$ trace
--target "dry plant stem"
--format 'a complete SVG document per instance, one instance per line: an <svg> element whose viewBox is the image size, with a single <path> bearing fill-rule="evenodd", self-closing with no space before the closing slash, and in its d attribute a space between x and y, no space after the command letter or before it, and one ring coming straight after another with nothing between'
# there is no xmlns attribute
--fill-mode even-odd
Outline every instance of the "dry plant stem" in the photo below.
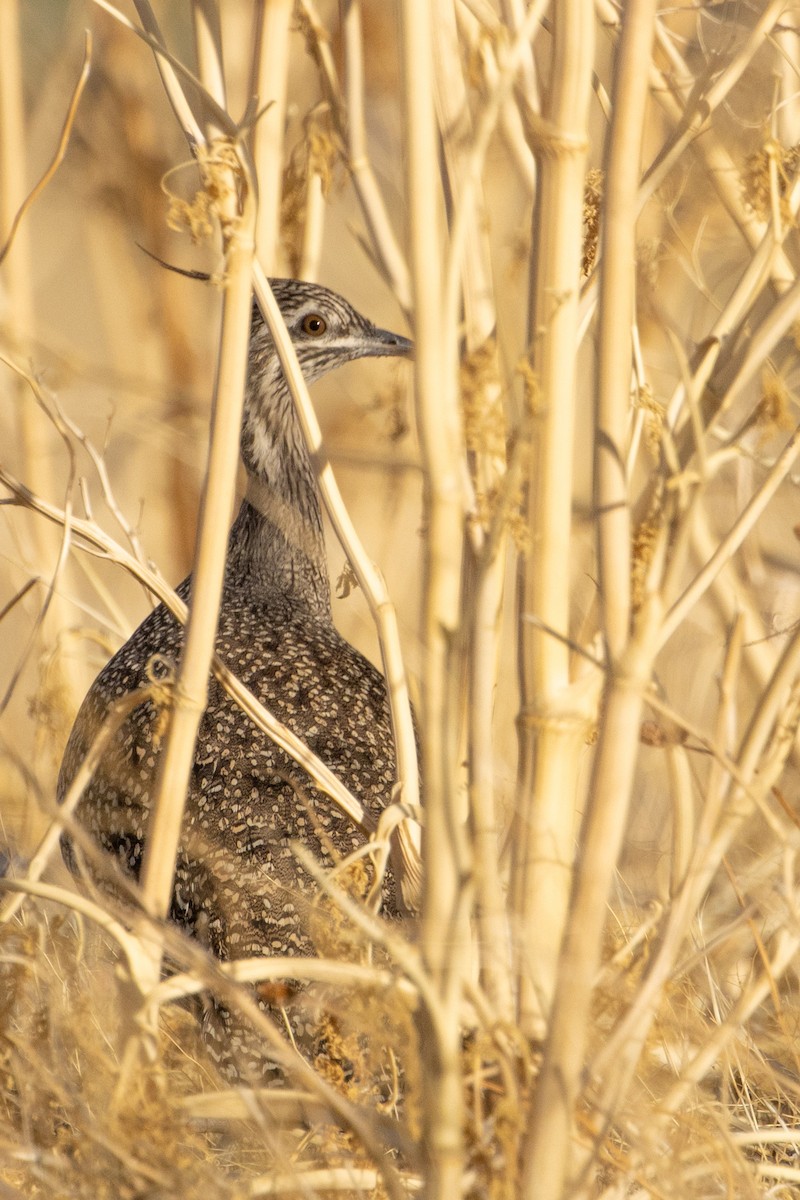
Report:
<svg viewBox="0 0 800 1200"><path fill-rule="evenodd" d="M26 172L26 126L24 109L18 1L8 0L0 8L0 245L5 245L13 231L16 215L28 191ZM13 319L13 331L17 339L30 338L33 332L34 307L31 286L32 275L28 225L22 224L17 232L15 246L4 267L5 285L8 291L9 314ZM31 410L29 405L19 404L20 431L26 472L33 470L33 486L39 485L41 450L36 444L36 434L30 425Z"/></svg>
<svg viewBox="0 0 800 1200"><path fill-rule="evenodd" d="M541 1073L538 1080L524 1152L522 1195L528 1200L561 1200L573 1158L574 1116L584 1070L592 994L599 967L610 886L621 845L636 762L643 698L650 677L660 614L656 600L649 599L640 613L636 639L628 645L612 671L603 704L603 715L590 786L588 806L581 834L581 869L575 878Z"/></svg>
<svg viewBox="0 0 800 1200"><path fill-rule="evenodd" d="M374 1195L381 1177L376 1169L349 1167L330 1168L300 1169L290 1173L278 1174L273 1173L251 1181L247 1185L247 1194L252 1197L306 1194L310 1195L320 1192L352 1192L364 1191ZM409 1181L404 1181L406 1187Z"/></svg>
<svg viewBox="0 0 800 1200"><path fill-rule="evenodd" d="M370 236L368 252L389 283L404 312L408 315L410 308L410 283L408 269L393 230L373 171L367 155L364 113L363 60L359 0L346 3L340 0L340 10L344 39L346 86L348 104L352 103L353 109L346 113L330 48L330 40L312 0L298 0L316 39L323 84L341 138L348 148L347 165Z"/></svg>
<svg viewBox="0 0 800 1200"><path fill-rule="evenodd" d="M323 1079L287 1041L285 1036L263 1012L250 992L228 978L218 962L209 958L204 950L176 931L162 927L161 923L144 917L142 930L135 937L102 906L77 893L46 883L0 879L0 890L21 891L62 905L94 922L116 940L126 957L131 976L136 980L145 978L149 971L149 963L141 961L147 954L146 939L169 941L171 955L188 959L194 973L203 976L228 1007L244 1016L268 1045L276 1060L316 1098L320 1099L342 1124L343 1128L351 1130L377 1165L391 1200L406 1200L398 1176L370 1122L360 1110ZM124 1081L121 1071L118 1095Z"/></svg>
<svg viewBox="0 0 800 1200"><path fill-rule="evenodd" d="M693 783L689 757L683 746L669 745L665 750L669 775L671 808L673 816L670 873L670 891L674 894L685 875L694 843L695 825Z"/></svg>
<svg viewBox="0 0 800 1200"><path fill-rule="evenodd" d="M767 689L760 699L742 743L737 762L740 784L727 799L723 794L719 804L703 813L698 830L695 848L683 886L675 898L651 965L631 1007L607 1039L592 1063L593 1074L604 1079L603 1112L610 1114L624 1093L636 1065L642 1046L656 1014L658 995L673 972L675 961L703 897L732 841L752 812L758 795L768 791L776 771L783 763L791 748L793 733L778 748L778 758L768 763L765 753L769 738L780 722L789 691L795 687L800 667L800 631L786 647ZM751 792L745 792L740 783L748 784Z"/></svg>
<svg viewBox="0 0 800 1200"><path fill-rule="evenodd" d="M505 539L492 561L479 560L476 566L475 593L470 613L469 698L469 799L479 944L480 978L498 1019L507 1023L513 1019L512 965L507 897L500 871L500 844L503 831L496 805L494 788L495 748L492 734L499 651L498 641L501 622L505 566L505 543Z"/></svg>
<svg viewBox="0 0 800 1200"><path fill-rule="evenodd" d="M124 954L132 977L143 978L149 973L149 964L142 961L143 950L141 940L132 934L122 923L111 916L106 907L77 892L52 884L29 880L16 880L0 877L0 890L30 896L60 904L93 922L111 936Z"/></svg>
<svg viewBox="0 0 800 1200"><path fill-rule="evenodd" d="M220 16L216 0L192 0L192 18L195 46L199 76L208 92L222 109L227 108L222 53ZM206 134L208 141L223 132L211 122L207 125Z"/></svg>
<svg viewBox="0 0 800 1200"><path fill-rule="evenodd" d="M235 205L237 189L242 188L242 212L231 208L221 214L226 242L226 276L208 466L201 507L190 612L184 648L174 690L173 708L165 746L160 759L141 877L143 902L150 913L165 917L169 909L176 854L198 727L205 705L223 581L230 519L234 500L249 339L251 304L251 277L254 248L255 203L246 166L240 159L237 166L216 165L229 190L230 204Z"/></svg>
<svg viewBox="0 0 800 1200"><path fill-rule="evenodd" d="M628 495L623 469L630 402L636 197L647 80L641 64L650 60L656 9L656 0L644 0L624 9L622 31L616 58L612 121L607 160L603 250L601 270L601 316L595 444L595 479L603 625L610 667L586 812L581 833L581 867L574 879L540 1076L537 1085L523 1159L522 1194L529 1200L561 1200L572 1163L571 1146L590 1023L591 998L599 966L609 892L621 844L636 763L643 696L650 679L661 607L654 596L645 597L633 640L629 641L630 601ZM590 15L575 13L574 19L592 20Z"/></svg>
<svg viewBox="0 0 800 1200"><path fill-rule="evenodd" d="M629 424L632 365L632 331L635 301L636 225L642 137L647 96L647 76L641 64L650 61L656 5L646 0L625 11L618 51L614 106L607 151L600 274L599 356L596 413L594 496L597 525L601 620L608 656L612 664L628 642L631 606L630 515L628 503L628 482L625 470L627 433ZM634 50L641 57L632 60Z"/></svg>
<svg viewBox="0 0 800 1200"><path fill-rule="evenodd" d="M512 861L512 909L519 946L519 1018L525 1034L542 1036L555 987L556 966L569 897L574 846L578 773L588 720L584 687L570 688L568 635L570 628L570 549L573 491L572 457L576 398L576 356L588 111L594 46L594 13L590 0L568 0L554 9L553 54L549 96L544 116L534 121L528 114L528 136L538 164L528 334L537 390L530 400L534 445L529 461L527 520L531 535L531 553L520 561L518 589L519 619L518 644L521 709L518 720L519 760L516 786L516 829ZM525 618L535 614L537 625Z"/></svg>
<svg viewBox="0 0 800 1200"><path fill-rule="evenodd" d="M748 340L746 353L738 368L734 377L727 386L724 394L717 402L712 412L705 414L709 422L720 417L733 403L741 391L751 380L756 372L762 368L766 358L772 351L781 338L785 336L795 322L800 311L800 280L785 291L778 302L753 332Z"/></svg>
<svg viewBox="0 0 800 1200"><path fill-rule="evenodd" d="M715 731L715 743L722 751L729 753L736 736L736 685L740 676L745 624L743 613L738 612L730 630L720 684L720 698ZM716 823L726 789L727 773L720 759L714 756L705 790L704 821L710 818L712 828Z"/></svg>
<svg viewBox="0 0 800 1200"><path fill-rule="evenodd" d="M740 49L722 71L715 75L713 84L698 97L691 100L693 112L687 107L682 120L680 129L663 158L659 158L658 169L651 168L644 180L644 194L647 198L663 180L689 145L693 142L707 126L714 111L722 102L741 77L755 55L762 47L786 6L786 0L772 0L753 24L750 34Z"/></svg>
<svg viewBox="0 0 800 1200"><path fill-rule="evenodd" d="M410 1001L416 1000L419 992L409 981L398 977L387 970L361 964L318 958L263 957L238 960L220 964L220 969L225 976L236 982L249 984L288 978L324 984L332 984L350 988L379 989L384 992L395 987ZM195 971L172 975L159 984L154 995L159 1004L170 1003L199 993L207 987L207 982Z"/></svg>
<svg viewBox="0 0 800 1200"><path fill-rule="evenodd" d="M474 592L465 615L469 631L468 750L469 807L473 838L473 873L475 883L481 977L499 1019L512 1020L512 993L509 925L499 868L501 826L495 806L493 720L506 559L504 534L492 548L484 535L477 540L486 552L472 559ZM469 117L468 98L461 65L453 0L437 0L434 27L436 106L451 195L458 198L459 216L463 229L463 266L457 248L450 246L450 269L461 266L464 316L464 334L468 352L484 346L493 336L496 326L487 217ZM506 467L502 452L475 451L473 472L479 490L487 497L499 489ZM501 410L499 368L496 382L487 384L484 401L487 411ZM445 297L444 304L454 303L448 317L454 331L458 322L453 298ZM514 76L509 71L508 90Z"/></svg>
<svg viewBox="0 0 800 1200"><path fill-rule="evenodd" d="M511 93L549 0L534 0L513 42L503 57L501 66L466 149L459 145L460 161L454 189L455 205L447 250L443 292L445 340L449 337L455 338L460 316L459 300L462 290L462 275L467 281L464 296L465 308L469 307L472 291L467 282L474 270L470 262L470 248L474 254L476 241L481 231L476 225L486 223L483 201L482 175L490 142L504 105ZM453 137L453 130L443 129L443 133ZM486 297L481 297L483 306L487 304Z"/></svg>
<svg viewBox="0 0 800 1200"><path fill-rule="evenodd" d="M258 257L268 275L275 274L279 259L280 211L281 201L289 59L289 32L294 0L258 0L257 11L259 30L255 76L252 89L258 97L260 107L269 106L262 114L254 127L252 149L259 192L259 206L256 230Z"/></svg>
<svg viewBox="0 0 800 1200"><path fill-rule="evenodd" d="M524 54L521 86L526 101L533 111L539 111L539 99L537 87L537 71L532 47L528 47ZM524 0L502 0L501 9L505 21L510 31L516 36L523 30L530 11L530 7L525 11Z"/></svg>
<svg viewBox="0 0 800 1200"><path fill-rule="evenodd" d="M699 160L720 201L738 228L752 251L758 246L768 229L768 223L754 214L745 204L740 171L719 138L700 137L691 142L691 150ZM676 128L681 128L687 118L686 109L691 97L690 85L686 84L680 99L676 98L674 81L678 74L685 80L694 80L694 74L686 63L679 59L679 72L667 74L651 66L650 87L652 96ZM796 273L790 260L782 249L777 249L772 265L771 280L778 294L782 293L794 278ZM606 0L598 0L598 8L602 11L604 23L609 29L617 26L619 18L618 10ZM663 46L664 40L661 28L657 26L657 35ZM656 187L659 181L655 172L649 183Z"/></svg>
<svg viewBox="0 0 800 1200"><path fill-rule="evenodd" d="M369 233L372 249L380 266L404 312L408 315L411 305L411 287L408 266L395 236L368 156L364 107L363 48L360 0L339 0L344 46L345 94L347 109L344 133L348 151L347 164Z"/></svg>
<svg viewBox="0 0 800 1200"><path fill-rule="evenodd" d="M49 614L54 600L59 596L59 582L68 559L71 539L72 515L72 503L71 496L75 473L75 458L73 449L57 416L47 410L43 402L40 389L34 378L9 360L0 358L15 374L18 379L25 382L38 406L46 412L56 431L65 441L69 466L68 477L66 482L64 520L56 552L56 560L47 583L45 595L3 694L0 698L0 716L4 713L11 699L23 670L30 657ZM37 582L45 582L39 576L35 576ZM40 730L38 737L42 736L44 730Z"/></svg>
<svg viewBox="0 0 800 1200"><path fill-rule="evenodd" d="M8 196L0 192L0 234L5 240L0 245L0 265L4 261L10 250L18 229L27 212L50 182L63 161L66 154L78 108L91 69L92 45L91 32L86 30L84 60L65 119L58 145L50 163L40 178L16 210L8 227L5 219L9 211ZM24 130L24 117L22 112L21 83L16 64L12 63L11 68L3 73L3 85L0 91L0 111L4 128L8 130L19 124L20 131ZM11 3L4 11L6 26L0 25L0 32L12 49L16 33L15 4ZM8 139L12 154L17 150L14 136L10 134ZM8 178L13 185L20 182L9 169ZM25 258L29 253L27 236L21 257ZM21 164L17 163L17 175ZM22 315L30 317L30 312Z"/></svg>
<svg viewBox="0 0 800 1200"><path fill-rule="evenodd" d="M705 593L712 582L733 557L764 511L791 469L800 451L800 425L789 440L762 484L726 535L720 540L711 557L666 614L660 637L661 644L665 644L682 623L691 609Z"/></svg>
<svg viewBox="0 0 800 1200"><path fill-rule="evenodd" d="M474 137L462 67L453 0L435 0L433 26L435 102L439 129L447 170L449 192L458 215L460 232L457 249L450 247L448 256L449 286L445 288L445 302L448 306L447 318L455 327L459 319L459 306L456 301L456 281L460 283L463 300L465 334L468 350L474 350L493 334L496 324L496 313L492 298L491 260L487 234L488 224L481 176L488 139L488 132L481 140L481 155L474 153ZM492 126L499 117L501 87L493 95ZM507 92L513 84L514 71L509 71L505 82Z"/></svg>
<svg viewBox="0 0 800 1200"><path fill-rule="evenodd" d="M130 524L115 498L108 473L108 468L103 454L96 448L83 431L63 410L55 399L53 401L59 420L74 439L79 443L90 459L96 471L104 502L129 544L136 559L141 562L145 562L145 555L139 534L136 528ZM122 615L120 610L111 594L107 593L107 602L118 618ZM118 620L119 627L124 629L124 620Z"/></svg>
<svg viewBox="0 0 800 1200"><path fill-rule="evenodd" d="M322 497L334 530L352 566L376 624L388 689L403 802L413 807L419 804L419 778L414 727L395 611L380 572L368 557L344 505L329 461L324 453L321 431L290 339L260 264L254 265L254 288L278 352L283 370L289 384L315 468ZM414 822L405 821L398 830L403 867L400 876L405 902L412 908L417 907L421 886L419 851L419 828Z"/></svg>
<svg viewBox="0 0 800 1200"><path fill-rule="evenodd" d="M704 347L691 379L691 390L698 403L711 376L723 346L746 312L757 299L769 277L770 265L776 246L773 229L769 228L750 258L733 292L709 333ZM682 407L687 395L688 387L686 381L682 380L677 385L667 405L667 419L671 428L676 428Z"/></svg>
<svg viewBox="0 0 800 1200"><path fill-rule="evenodd" d="M502 105L500 117L500 129L509 152L511 161L524 188L530 195L534 196L536 175L533 155L525 139L524 130L519 110L509 97ZM491 46L484 40L476 47L481 57L485 78L489 89L495 89L499 80L499 71L497 61Z"/></svg>
<svg viewBox="0 0 800 1200"><path fill-rule="evenodd" d="M700 137L690 143L691 152L697 157L704 172L714 188L721 203L736 225L752 251L759 245L769 228L768 223L757 216L744 204L740 170L718 138ZM680 128L686 119L686 106L690 99L690 85L686 85L680 99L676 98L675 78L694 81L695 74L678 55L678 70L670 73L662 72L653 65L650 69L650 90L652 97L676 128ZM780 295L797 276L789 257L782 249L778 249L771 264L770 277L775 289ZM615 31L619 29L620 9L609 0L595 0L603 28ZM656 25L656 33L660 41L664 41L660 25ZM660 180L654 176L649 181L655 187ZM642 204L646 198L642 192Z"/></svg>
<svg viewBox="0 0 800 1200"><path fill-rule="evenodd" d="M196 79L167 50L149 0L133 0L145 32L133 24L107 0L93 0L97 4L148 44L154 52L155 61L168 99L179 123L193 149L206 140L179 81L180 76L187 78L198 90L198 100L202 101L216 121L219 128L224 128L230 136L234 131L233 124Z"/></svg>
<svg viewBox="0 0 800 1200"><path fill-rule="evenodd" d="M316 171L310 171L306 183L305 211L300 262L299 278L306 280L315 280L319 278L320 261L322 256L325 207L322 178Z"/></svg>
<svg viewBox="0 0 800 1200"><path fill-rule="evenodd" d="M153 807L149 822L140 880L143 905L150 914L164 919L169 912L177 851L200 719L205 708L223 583L230 517L234 501L249 340L251 301L250 282L255 244L256 198L249 167L242 151L219 139L217 160L209 159L203 184L215 190L226 268L219 349L213 399L212 422L207 471L202 497L193 576L192 598L185 643L174 687L172 709L163 753L158 762ZM225 95L218 11L208 0L194 0L193 11L197 50L207 96L224 109ZM144 24L150 17L154 36L160 36L145 0L138 0L137 7ZM160 953L152 968L160 974ZM209 128L218 131L222 127L209 120Z"/></svg>
<svg viewBox="0 0 800 1200"><path fill-rule="evenodd" d="M767 688L775 670L777 657L763 620L761 607L733 563L727 563L712 583L708 591L719 614L723 628L729 628L740 614L744 624L743 638L746 648L743 658L743 666L751 678L751 685L760 691ZM711 530L705 513L698 509L692 530L692 552L699 568L709 562L716 551L718 538Z"/></svg>
<svg viewBox="0 0 800 1200"><path fill-rule="evenodd" d="M674 1113L681 1105L686 1103L691 1089L703 1079L730 1042L742 1036L742 1032L752 1014L775 989L775 985L796 957L800 943L800 938L791 935L784 929L778 934L776 950L766 969L759 978L744 990L724 1020L707 1039L702 1048L682 1070L679 1079L658 1104L659 1111L665 1114Z"/></svg>
<svg viewBox="0 0 800 1200"><path fill-rule="evenodd" d="M415 398L424 476L424 508L426 532L422 626L425 664L422 692L422 725L426 775L424 849L425 872L421 932L421 952L441 1004L438 1021L428 1007L421 1010L422 1036L428 1038L422 1082L428 1193L430 1200L449 1200L460 1193L464 1159L459 1017L470 933L464 910L463 830L457 795L456 721L451 704L452 680L457 676L452 651L459 620L463 536L461 420L454 388L456 347L443 337L441 196L437 167L439 151L434 108L433 10L417 0L400 0L400 39L406 143L411 271L416 345Z"/></svg>

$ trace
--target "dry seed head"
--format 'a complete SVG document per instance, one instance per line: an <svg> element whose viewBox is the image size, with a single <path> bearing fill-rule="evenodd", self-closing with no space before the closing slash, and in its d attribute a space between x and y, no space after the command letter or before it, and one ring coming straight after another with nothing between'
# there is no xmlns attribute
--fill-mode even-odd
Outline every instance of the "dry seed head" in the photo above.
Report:
<svg viewBox="0 0 800 1200"><path fill-rule="evenodd" d="M796 218L791 210L789 202L789 191L800 164L800 145L784 148L777 140L769 138L763 147L746 160L742 178L744 198L749 207L762 219L769 217L772 210L772 174L770 167L774 163L780 206L780 216L783 224L792 227L796 224Z"/></svg>
<svg viewBox="0 0 800 1200"><path fill-rule="evenodd" d="M167 225L176 232L187 231L194 244L211 238L218 220L224 239L233 232L236 220L229 215L231 201L235 201L234 210L238 215L238 189L242 176L241 162L235 144L228 138L219 138L207 146L197 146L197 162L179 164L162 177L161 186L169 201ZM203 185L196 190L192 200L188 201L171 191L168 181L171 175L187 168L199 166Z"/></svg>
<svg viewBox="0 0 800 1200"><path fill-rule="evenodd" d="M753 419L761 432L761 441L765 442L774 434L791 429L794 425L791 409L792 399L789 391L782 377L769 363L761 373L761 395L754 410Z"/></svg>
<svg viewBox="0 0 800 1200"><path fill-rule="evenodd" d="M604 176L600 169L594 168L588 172L584 188L583 221L584 233L583 237L582 278L588 278L596 263L600 232L601 206L603 191Z"/></svg>
<svg viewBox="0 0 800 1200"><path fill-rule="evenodd" d="M202 153L198 148L198 158L205 189L211 200L213 211L219 222L224 240L233 234L239 221L240 205L239 190L245 182L240 154L234 141L228 138L216 137Z"/></svg>
<svg viewBox="0 0 800 1200"><path fill-rule="evenodd" d="M309 179L314 175L320 179L323 196L327 197L333 184L335 168L342 155L342 147L334 129L328 104L320 104L308 113L303 121L304 135L293 147L284 172L284 182L280 213L281 236L293 273L298 273L304 234Z"/></svg>
<svg viewBox="0 0 800 1200"><path fill-rule="evenodd" d="M335 896L320 892L311 904L309 914L309 929L318 956L352 962L364 962L367 946L364 933L354 925L342 910ZM358 858L336 871L335 880L336 886L347 896L357 902L363 902L369 893L372 883L371 874L363 859Z"/></svg>
<svg viewBox="0 0 800 1200"><path fill-rule="evenodd" d="M190 202L167 190L170 204L167 219L168 227L176 232L188 231L193 244L210 239L213 233L212 209L211 198L204 189L199 189Z"/></svg>
<svg viewBox="0 0 800 1200"><path fill-rule="evenodd" d="M481 453L502 460L505 455L505 422L501 397L501 385L497 362L497 350L495 338L489 338L475 349L467 352L464 356L460 366L459 381L467 449L474 453Z"/></svg>
<svg viewBox="0 0 800 1200"><path fill-rule="evenodd" d="M515 372L522 379L524 396L527 408L534 416L538 414L540 401L540 387L538 377L529 356L525 355L517 363Z"/></svg>
<svg viewBox="0 0 800 1200"><path fill-rule="evenodd" d="M662 528L663 518L662 502L660 492L654 496L649 513L635 529L632 536L631 601L634 613L640 609L644 599L647 575L652 562L659 534Z"/></svg>
<svg viewBox="0 0 800 1200"><path fill-rule="evenodd" d="M650 385L646 384L639 389L636 401L639 407L644 410L646 414L644 440L647 449L654 461L658 461L660 456L661 442L666 411L665 406L657 400Z"/></svg>

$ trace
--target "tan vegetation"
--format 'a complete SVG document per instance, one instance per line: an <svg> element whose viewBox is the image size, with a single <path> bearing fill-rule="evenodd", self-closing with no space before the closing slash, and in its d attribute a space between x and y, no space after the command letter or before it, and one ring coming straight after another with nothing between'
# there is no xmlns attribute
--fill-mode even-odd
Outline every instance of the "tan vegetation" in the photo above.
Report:
<svg viewBox="0 0 800 1200"><path fill-rule="evenodd" d="M800 147L800 7L792 0L660 5L653 0L233 0L170 4L3 0L0 12L0 730L0 1193L9 1197L408 1196L543 1200L800 1196L800 883L800 595L797 503ZM401 784L374 840L377 862L392 849L411 916L401 927L376 920L363 856L323 876L311 922L319 959L217 963L163 922L197 713L210 668L233 690L212 653L219 580L236 484L238 428L251 287L282 338L265 273L319 278L381 324L415 336L415 364L358 363L324 382L311 404L289 345L281 350L311 446L319 448L338 624L390 677ZM59 759L80 699L100 666L193 564L201 579L177 687L161 685L165 769L141 889L112 899L78 892L58 859L58 835L78 796L54 810ZM268 1089L226 1088L200 1041L190 1004L210 990L252 1024L284 1065L285 1080ZM307 1062L257 1005L252 986L288 1003L299 980L322 1015L328 1054ZM238 688L237 698L358 822L361 805ZM138 249L213 277L210 285L166 271ZM419 780L408 697L417 711L424 769Z"/></svg>

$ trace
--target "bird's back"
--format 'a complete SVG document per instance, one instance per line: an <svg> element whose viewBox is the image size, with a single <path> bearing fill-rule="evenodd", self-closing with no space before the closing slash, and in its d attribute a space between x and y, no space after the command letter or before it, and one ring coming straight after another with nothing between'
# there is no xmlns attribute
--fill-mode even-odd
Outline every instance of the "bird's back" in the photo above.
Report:
<svg viewBox="0 0 800 1200"><path fill-rule="evenodd" d="M221 607L216 652L233 673L330 768L376 818L388 802L395 777L395 764L384 678L327 621L299 608L284 595L259 596L239 589L226 589ZM200 725L185 818L185 848L191 844L209 866L217 859L235 862L237 871L248 862L262 876L295 888L299 869L289 843L297 839L325 864L363 844L364 837L330 799L314 787L303 768L259 730L216 680L210 679L208 704ZM159 750L165 731L165 705L169 703L169 682L181 657L184 629L163 605L159 605L100 673L84 701L70 737L58 783L61 800L114 701L155 683L156 695L134 710L115 737L77 807L78 822L131 873L138 875ZM190 599L190 579L177 589L184 599Z"/></svg>
<svg viewBox="0 0 800 1200"><path fill-rule="evenodd" d="M365 842L364 836L327 796L314 787L305 770L255 726L216 680L210 679L208 703L199 730L176 873L171 918L223 960L263 955L308 955L316 952L308 915L316 888L298 861L293 844L300 843L322 866L329 867ZM333 626L278 593L265 597L240 588L227 589L223 597L217 639L217 654L267 708L297 734L376 818L391 798L395 764L385 683L379 672L337 633ZM101 672L83 703L70 738L58 783L61 800L115 701L156 681L156 695L134 710L115 736L76 810L79 825L133 877L139 874L159 751L165 732L165 706L169 701L168 680L179 662L185 631L164 606L160 604ZM223 1066L229 1068L239 1052L254 1060L256 1055L225 1009L217 1005L206 1009L206 1035ZM384 912L396 915L391 874L384 885ZM65 838L66 861L75 866L73 845ZM189 600L190 579L177 590Z"/></svg>

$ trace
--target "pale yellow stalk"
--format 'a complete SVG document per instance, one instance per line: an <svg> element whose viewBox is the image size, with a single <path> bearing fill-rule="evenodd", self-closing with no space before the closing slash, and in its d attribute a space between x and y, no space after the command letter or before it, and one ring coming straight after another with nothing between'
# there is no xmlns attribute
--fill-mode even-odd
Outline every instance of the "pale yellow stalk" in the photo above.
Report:
<svg viewBox="0 0 800 1200"><path fill-rule="evenodd" d="M18 0L6 0L0 7L0 121L3 125L0 140L0 245L4 244L12 229L16 213L28 193L25 114L24 110ZM34 311L29 225L23 222L16 232L15 243L4 264L4 321L10 325L12 337L23 346L32 338L34 330ZM18 406L19 435L28 478L35 489L41 486L43 448L38 444L39 436L33 424L34 415L29 405L21 402Z"/></svg>
<svg viewBox="0 0 800 1200"><path fill-rule="evenodd" d="M681 889L674 898L654 956L631 1005L593 1059L592 1071L603 1080L602 1109L611 1115L627 1089L643 1045L657 1013L657 1001L671 974L694 917L727 851L753 811L758 798L766 794L786 761L796 733L794 725L787 731L780 726L789 693L796 688L800 662L800 634L796 633L785 649L766 690L760 698L737 757L738 779L721 802L705 810L701 818L693 854ZM796 703L791 712L796 725Z"/></svg>
<svg viewBox="0 0 800 1200"><path fill-rule="evenodd" d="M714 82L702 92L700 98L687 97L688 103L686 112L679 128L668 147L659 157L657 167L648 174L643 182L642 194L645 199L660 185L685 151L708 126L715 109L720 106L764 44L786 7L786 0L771 0L753 22L748 37L722 70L714 76Z"/></svg>
<svg viewBox="0 0 800 1200"><path fill-rule="evenodd" d="M257 0L258 33L257 50L253 86L260 108L264 109L253 130L252 150L259 195L256 235L258 258L268 275L276 274L280 261L280 222L289 62L289 39L293 0Z"/></svg>
<svg viewBox="0 0 800 1200"><path fill-rule="evenodd" d="M448 1200L460 1192L464 1157L459 1015L469 936L465 907L464 825L458 795L457 722L454 695L457 673L453 646L459 624L464 517L462 475L463 438L455 388L456 345L445 337L442 302L443 239L434 92L433 10L419 0L402 0L400 7L401 52L407 164L406 191L409 208L409 253L414 309L416 409L424 476L424 515L426 526L422 628L424 659L421 723L425 764L424 892L421 926L421 952L444 1011L442 1020L425 1007L420 1015L429 1046L421 1064L428 1197L432 1200Z"/></svg>
<svg viewBox="0 0 800 1200"><path fill-rule="evenodd" d="M225 82L222 55L222 39L219 10L214 0L192 0L193 29L199 77L202 81L206 90L223 110L227 107ZM222 132L211 122L207 125L206 133L209 138Z"/></svg>
<svg viewBox="0 0 800 1200"><path fill-rule="evenodd" d="M364 106L363 49L360 0L340 0L344 46L345 95L347 108L343 131L348 147L347 163L370 236L370 245L403 311L409 313L411 301L411 288L408 266L396 238L368 156Z"/></svg>
<svg viewBox="0 0 800 1200"><path fill-rule="evenodd" d="M307 178L302 244L300 260L299 277L305 280L317 280L322 256L325 208L325 201L321 176L312 169Z"/></svg>
<svg viewBox="0 0 800 1200"><path fill-rule="evenodd" d="M414 1002L418 996L417 989L407 980L386 969L371 965L317 957L303 958L294 956L288 962L286 956L276 957L265 956L220 963L220 969L225 976L236 982L247 984L290 978L304 981L383 991L394 988L408 1000ZM160 1004L169 1003L200 993L208 984L193 971L174 974L160 983L154 995Z"/></svg>
<svg viewBox="0 0 800 1200"><path fill-rule="evenodd" d="M555 987L556 966L569 898L574 847L579 766L593 707L591 694L582 683L570 686L570 553L573 493L573 450L578 383L576 370L584 182L587 148L587 126L594 47L594 15L590 0L569 0L553 9L551 81L544 115L540 118L527 104L523 111L529 142L537 160L537 191L534 215L528 334L534 382L528 391L534 446L529 462L527 513L531 551L520 563L518 657L520 685L519 748L512 864L512 907L520 980L519 1018L525 1034L542 1036Z"/></svg>
<svg viewBox="0 0 800 1200"><path fill-rule="evenodd" d="M478 949L481 977L499 1020L510 1020L512 1012L511 955L505 890L500 872L501 827L494 794L495 747L494 712L506 562L506 536L503 530L496 545L490 546L476 522L473 529L473 554L470 559L471 593L464 618L468 623L468 695L467 700L469 804L478 929ZM464 230L461 268L465 343L468 354L482 348L495 336L496 322L486 206L473 152L474 142L460 52L453 0L436 0L434 25L435 99L451 194L458 198L459 216ZM493 431L499 449L490 446L474 451L473 472L479 492L486 498L499 489L505 469L504 428ZM482 401L487 413L501 420L502 406L498 356L494 345L493 358L497 379L486 384ZM454 330L457 324L457 312L451 311L448 318ZM457 268L451 259L450 272ZM462 255L450 248L459 260Z"/></svg>
<svg viewBox="0 0 800 1200"><path fill-rule="evenodd" d="M800 426L798 426L780 454L764 480L729 530L717 543L714 552L681 595L673 604L666 615L659 639L662 644L667 642L725 565L729 563L757 522L789 473L800 452Z"/></svg>
<svg viewBox="0 0 800 1200"><path fill-rule="evenodd" d="M299 1168L294 1171L281 1173L271 1172L267 1175L251 1180L247 1184L246 1195L252 1197L306 1194L311 1195L321 1192L330 1193L344 1192L349 1193L366 1192L374 1196L380 1181L380 1175L377 1169L345 1166L322 1168Z"/></svg>
<svg viewBox="0 0 800 1200"><path fill-rule="evenodd" d="M174 691L173 708L166 742L159 761L153 808L141 876L143 901L150 912L166 916L170 903L175 859L199 724L205 705L223 581L228 534L235 495L245 378L247 369L251 303L251 276L254 250L255 202L246 165L237 153L237 160L221 161L213 166L217 183L228 188L228 210L220 213L225 243L226 278L224 286L220 351L215 384L210 450L200 514L192 599L185 644ZM237 190L243 199L238 211Z"/></svg>
<svg viewBox="0 0 800 1200"><path fill-rule="evenodd" d="M624 830L637 757L643 697L650 680L662 607L654 594L645 598L633 640L629 640L630 604L630 554L627 481L623 475L630 401L635 262L635 223L647 81L642 65L650 60L657 0L642 0L625 8L616 62L612 120L607 154L605 215L600 287L601 315L595 429L595 495L602 616L609 670L586 811L580 841L580 870L575 876L550 1014L549 1027L524 1150L521 1194L528 1200L561 1200L572 1166L571 1146L589 1036L592 996L602 952L606 908ZM568 12L573 22L591 22L592 14L575 6Z"/></svg>

